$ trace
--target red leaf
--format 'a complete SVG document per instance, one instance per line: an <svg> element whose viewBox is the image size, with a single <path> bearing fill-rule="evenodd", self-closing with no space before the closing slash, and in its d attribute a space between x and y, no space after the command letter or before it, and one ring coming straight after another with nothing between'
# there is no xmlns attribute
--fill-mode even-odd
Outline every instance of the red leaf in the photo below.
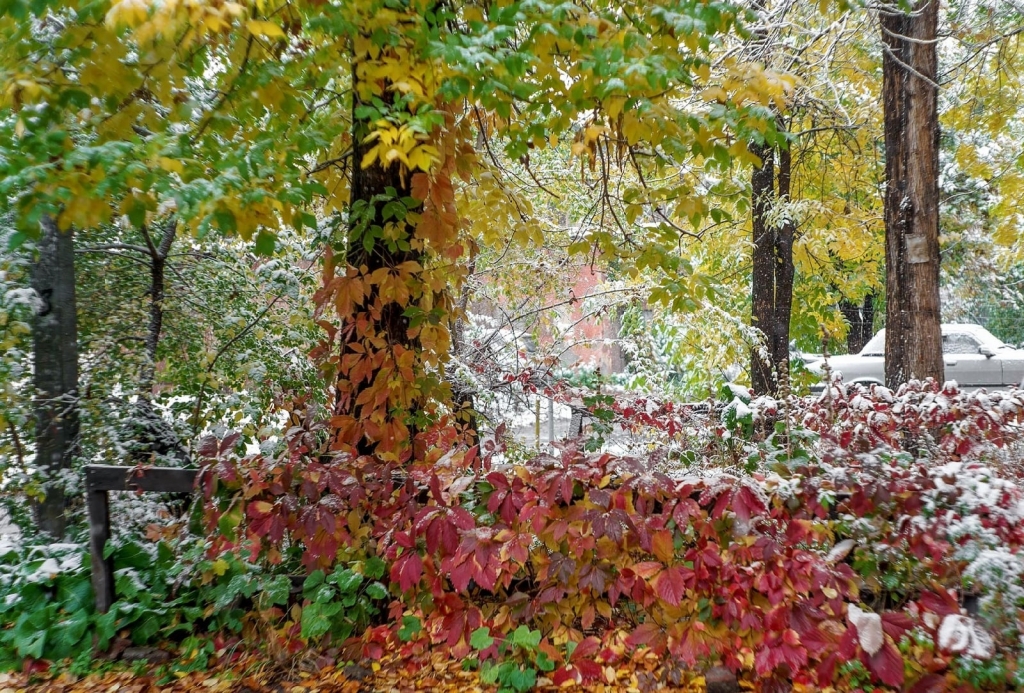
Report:
<svg viewBox="0 0 1024 693"><path fill-rule="evenodd" d="M571 665L567 665L559 668L554 671L551 676L553 684L558 687L569 681L581 683L582 677L579 671Z"/></svg>
<svg viewBox="0 0 1024 693"><path fill-rule="evenodd" d="M601 641L597 638L593 636L589 636L579 643L574 650L570 660L574 662L592 657L600 649Z"/></svg>
<svg viewBox="0 0 1024 693"><path fill-rule="evenodd" d="M747 486L742 486L739 491L734 494L732 500L732 508L737 518L744 523L748 522L752 515L765 513L766 509L761 499Z"/></svg>
<svg viewBox="0 0 1024 693"><path fill-rule="evenodd" d="M894 640L898 642L905 632L913 628L913 620L906 613L902 612L889 611L881 615L883 631L891 636Z"/></svg>
<svg viewBox="0 0 1024 693"><path fill-rule="evenodd" d="M657 595L667 603L673 606L678 606L683 598L685 591L685 581L683 575L682 568L678 566L674 566L665 570L654 579L653 584Z"/></svg>
<svg viewBox="0 0 1024 693"><path fill-rule="evenodd" d="M400 590L404 592L411 589L419 583L423 570L423 565L422 560L418 553L412 552L404 554L396 560L391 569L390 573L391 581L399 583Z"/></svg>
<svg viewBox="0 0 1024 693"><path fill-rule="evenodd" d="M884 684L894 687L901 687L904 679L904 663L901 654L890 642L886 641L880 650L869 658L869 668Z"/></svg>
<svg viewBox="0 0 1024 693"><path fill-rule="evenodd" d="M846 630L840 640L837 651L840 657L845 660L849 660L853 658L856 653L858 645L858 635L855 627L850 626Z"/></svg>
<svg viewBox="0 0 1024 693"><path fill-rule="evenodd" d="M665 644L666 640L666 636L662 627L656 623L652 622L647 622L638 626L627 638L626 643L631 648L635 648L641 646L645 646L651 649L656 653L661 651Z"/></svg>
<svg viewBox="0 0 1024 693"><path fill-rule="evenodd" d="M580 672L581 678L581 683L585 683L602 678L603 672L602 667L596 662L592 660L581 660L574 662L574 667Z"/></svg>
<svg viewBox="0 0 1024 693"><path fill-rule="evenodd" d="M910 688L909 693L941 693L946 690L946 680L944 676L933 673L925 676L919 680Z"/></svg>
<svg viewBox="0 0 1024 693"><path fill-rule="evenodd" d="M954 597L944 590L937 592L923 592L919 597L918 602L922 608L926 610L941 616L959 614L960 610L959 604Z"/></svg>

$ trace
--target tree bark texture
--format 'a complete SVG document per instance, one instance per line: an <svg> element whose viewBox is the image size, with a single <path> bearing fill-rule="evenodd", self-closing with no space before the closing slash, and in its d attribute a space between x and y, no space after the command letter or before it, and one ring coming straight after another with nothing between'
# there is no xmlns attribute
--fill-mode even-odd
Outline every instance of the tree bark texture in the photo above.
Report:
<svg viewBox="0 0 1024 693"><path fill-rule="evenodd" d="M920 379L931 377L942 383L944 376L941 342L939 283L939 225L937 77L937 50L938 0L916 0L908 13L892 5L879 10L883 44L883 101L887 183L884 201L886 237L886 318L885 383L892 389L912 378Z"/></svg>
<svg viewBox="0 0 1024 693"><path fill-rule="evenodd" d="M788 215L778 225L776 231L774 317L772 358L779 377L788 376L790 327L794 276L793 249L795 230L795 221ZM788 202L791 194L791 149L787 146L778 148L779 165L778 170L778 200Z"/></svg>
<svg viewBox="0 0 1024 693"><path fill-rule="evenodd" d="M56 538L63 538L67 525L64 471L71 468L77 445L79 429L77 325L73 231L61 232L52 218L47 217L42 220L38 256L32 272L32 286L39 298L33 330L36 431L36 464L45 476L44 491L45 497L32 503L33 516L39 530Z"/></svg>
<svg viewBox="0 0 1024 693"><path fill-rule="evenodd" d="M775 229L768 223L767 218L775 199L774 149L768 143L751 145L751 151L762 160L762 165L754 169L751 178L752 216L752 305L751 322L753 327L761 331L765 337L764 342L753 347L751 362L751 387L757 394L772 394L777 392L778 385L772 364L773 350L775 287Z"/></svg>
<svg viewBox="0 0 1024 693"><path fill-rule="evenodd" d="M751 363L752 389L759 394L778 395L782 381L788 376L789 360L789 342L794 270L792 253L795 230L795 222L787 218L775 223L768 221L775 202L789 200L791 188L791 151L784 147L774 147L765 144L751 146L751 150L762 160L762 166L754 169L751 180L752 194L753 265L752 276L752 325L763 333L763 342L752 350Z"/></svg>

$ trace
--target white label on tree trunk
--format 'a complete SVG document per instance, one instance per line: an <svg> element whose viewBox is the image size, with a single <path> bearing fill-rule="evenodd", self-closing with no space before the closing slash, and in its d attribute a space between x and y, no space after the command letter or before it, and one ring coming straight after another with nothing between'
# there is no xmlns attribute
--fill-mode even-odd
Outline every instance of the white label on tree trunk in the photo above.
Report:
<svg viewBox="0 0 1024 693"><path fill-rule="evenodd" d="M928 250L927 237L923 234L909 234L905 236L906 244L906 263L912 264L926 263L930 261Z"/></svg>

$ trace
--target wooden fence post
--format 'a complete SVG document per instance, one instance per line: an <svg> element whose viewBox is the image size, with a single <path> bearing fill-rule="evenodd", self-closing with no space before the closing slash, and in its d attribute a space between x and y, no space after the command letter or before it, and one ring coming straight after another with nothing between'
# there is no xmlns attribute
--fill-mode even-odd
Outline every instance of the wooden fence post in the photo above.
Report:
<svg viewBox="0 0 1024 693"><path fill-rule="evenodd" d="M114 601L114 574L112 560L103 556L107 542L110 538L109 491L128 491L190 493L194 491L198 470L164 467L128 467L101 465L86 465L85 470L86 496L89 525L89 543L93 585L97 612L106 613Z"/></svg>

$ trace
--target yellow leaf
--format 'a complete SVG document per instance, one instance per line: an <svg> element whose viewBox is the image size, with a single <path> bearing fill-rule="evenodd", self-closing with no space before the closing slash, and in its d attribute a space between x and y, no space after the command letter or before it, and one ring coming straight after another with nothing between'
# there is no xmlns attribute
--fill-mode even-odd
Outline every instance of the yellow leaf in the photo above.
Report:
<svg viewBox="0 0 1024 693"><path fill-rule="evenodd" d="M158 163L160 168L166 171L180 174L184 172L184 166L181 161L167 157L158 157Z"/></svg>
<svg viewBox="0 0 1024 693"><path fill-rule="evenodd" d="M218 576L223 576L227 572L229 565L224 559L219 559L213 563L212 568L213 572Z"/></svg>
<svg viewBox="0 0 1024 693"><path fill-rule="evenodd" d="M714 86L706 89L700 93L700 97L707 102L716 102L723 103L727 101L728 96L725 90L718 86Z"/></svg>
<svg viewBox="0 0 1024 693"><path fill-rule="evenodd" d="M253 34L257 36L264 36L270 38L285 38L285 34L282 28L273 22L258 20L249 20L246 24L248 30Z"/></svg>

